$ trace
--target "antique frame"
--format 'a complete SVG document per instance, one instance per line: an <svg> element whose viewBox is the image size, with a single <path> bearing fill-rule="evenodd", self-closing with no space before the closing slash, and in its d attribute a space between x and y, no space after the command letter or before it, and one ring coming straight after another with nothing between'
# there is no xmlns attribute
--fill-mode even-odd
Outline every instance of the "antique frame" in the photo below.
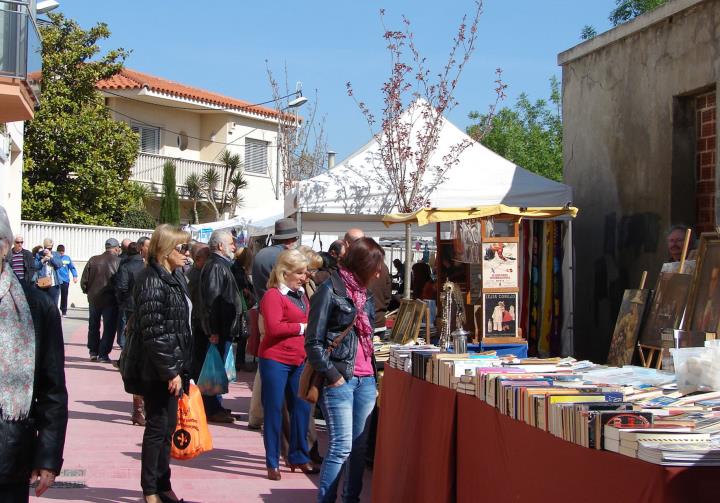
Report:
<svg viewBox="0 0 720 503"><path fill-rule="evenodd" d="M718 321L707 324L713 320L706 320L708 313L720 313L720 236L716 233L703 233L700 238L696 268L694 272L693 279L683 325L684 330L693 330L718 333ZM698 311L702 304L702 313ZM713 303L711 297L716 300Z"/></svg>

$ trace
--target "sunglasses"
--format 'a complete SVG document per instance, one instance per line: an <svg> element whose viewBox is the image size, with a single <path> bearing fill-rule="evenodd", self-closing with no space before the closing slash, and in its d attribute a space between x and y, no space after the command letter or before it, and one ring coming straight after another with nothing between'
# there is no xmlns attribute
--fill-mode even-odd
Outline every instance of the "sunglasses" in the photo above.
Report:
<svg viewBox="0 0 720 503"><path fill-rule="evenodd" d="M23 241L15 241L15 244L22 244L25 242Z"/></svg>
<svg viewBox="0 0 720 503"><path fill-rule="evenodd" d="M187 243L183 243L175 246L175 250L183 254L189 251L190 247L191 246Z"/></svg>

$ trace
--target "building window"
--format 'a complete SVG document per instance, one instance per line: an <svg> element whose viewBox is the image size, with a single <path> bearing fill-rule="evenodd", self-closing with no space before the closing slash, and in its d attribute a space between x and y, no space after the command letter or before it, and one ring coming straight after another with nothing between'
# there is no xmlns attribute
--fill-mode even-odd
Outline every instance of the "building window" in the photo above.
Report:
<svg viewBox="0 0 720 503"><path fill-rule="evenodd" d="M265 141L250 139L245 139L245 153L244 168L246 172L264 175L268 174L268 153L269 143Z"/></svg>
<svg viewBox="0 0 720 503"><path fill-rule="evenodd" d="M131 129L140 136L139 141L140 152L146 153L157 154L159 153L160 141L160 129L158 128L145 125L132 124Z"/></svg>

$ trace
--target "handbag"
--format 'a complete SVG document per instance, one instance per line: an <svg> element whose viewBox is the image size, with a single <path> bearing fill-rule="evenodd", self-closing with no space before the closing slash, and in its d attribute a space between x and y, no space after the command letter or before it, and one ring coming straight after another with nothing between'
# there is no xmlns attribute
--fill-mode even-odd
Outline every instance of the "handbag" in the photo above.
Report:
<svg viewBox="0 0 720 503"><path fill-rule="evenodd" d="M259 323L259 311L257 308L248 309L249 317L249 336L247 341L246 352L251 355L257 356L259 349L260 342Z"/></svg>
<svg viewBox="0 0 720 503"><path fill-rule="evenodd" d="M177 420L177 425L172 437L170 455L173 459L184 460L193 459L202 453L210 451L213 447L201 394L197 386L190 384L188 393L183 395L178 401Z"/></svg>
<svg viewBox="0 0 720 503"><path fill-rule="evenodd" d="M52 287L52 277L48 276L44 276L42 277L38 277L36 281L36 285L38 288L45 289Z"/></svg>
<svg viewBox="0 0 720 503"><path fill-rule="evenodd" d="M325 377L322 373L315 370L306 359L304 365L300 378L298 390L298 396L302 399L312 404L316 404L319 398L320 391L324 384ZM337 348L353 327L357 317L355 317L345 330L335 338L329 346L325 350L328 355L336 348Z"/></svg>
<svg viewBox="0 0 720 503"><path fill-rule="evenodd" d="M143 351L141 338L137 332L132 329L134 325L134 314L127 321L124 329L125 335L125 343L118 360L118 366L123 382L125 391L130 394L141 395L145 392L142 385L142 353Z"/></svg>

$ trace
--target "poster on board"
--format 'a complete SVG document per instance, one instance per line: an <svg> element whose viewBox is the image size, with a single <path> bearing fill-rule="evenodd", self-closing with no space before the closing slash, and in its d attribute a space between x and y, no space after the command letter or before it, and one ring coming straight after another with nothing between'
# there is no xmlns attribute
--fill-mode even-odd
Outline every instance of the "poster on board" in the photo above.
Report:
<svg viewBox="0 0 720 503"><path fill-rule="evenodd" d="M514 242L495 242L484 244L482 262L483 266L482 273L482 277L483 289L512 288L518 288L518 244Z"/></svg>
<svg viewBox="0 0 720 503"><path fill-rule="evenodd" d="M483 337L517 337L517 324L516 319L517 315L518 293L485 293L483 296Z"/></svg>

